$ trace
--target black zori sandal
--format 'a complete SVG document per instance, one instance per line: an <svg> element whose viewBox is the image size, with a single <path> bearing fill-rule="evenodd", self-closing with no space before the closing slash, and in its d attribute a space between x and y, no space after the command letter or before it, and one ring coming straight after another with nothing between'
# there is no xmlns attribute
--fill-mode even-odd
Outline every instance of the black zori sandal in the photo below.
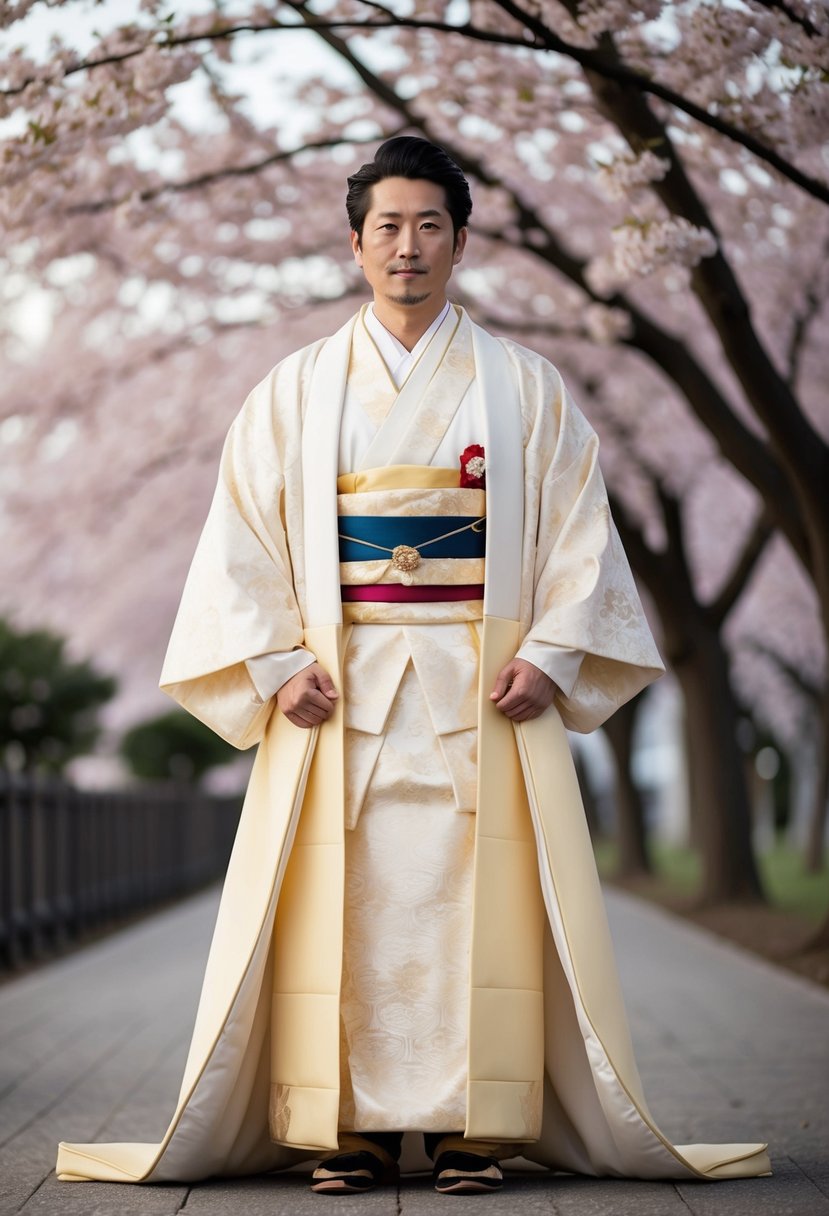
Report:
<svg viewBox="0 0 829 1216"><path fill-rule="evenodd" d="M399 1179L399 1168L396 1164L392 1167L387 1166L378 1156L368 1151L358 1151L337 1154L324 1160L313 1172L311 1190L320 1193L361 1193L371 1191L378 1184L396 1183Z"/></svg>
<svg viewBox="0 0 829 1216"><path fill-rule="evenodd" d="M440 1154L435 1162L433 1172L433 1180L435 1188L439 1193L454 1194L497 1191L503 1186L503 1174L497 1158L466 1152L450 1150Z"/></svg>

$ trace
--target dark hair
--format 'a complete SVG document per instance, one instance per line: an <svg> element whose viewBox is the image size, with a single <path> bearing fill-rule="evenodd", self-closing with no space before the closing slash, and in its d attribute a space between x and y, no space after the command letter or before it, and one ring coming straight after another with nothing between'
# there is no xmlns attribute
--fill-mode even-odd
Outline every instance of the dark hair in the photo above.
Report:
<svg viewBox="0 0 829 1216"><path fill-rule="evenodd" d="M346 205L350 226L361 239L365 218L370 206L372 186L388 177L401 177L414 180L427 180L443 187L455 234L468 223L472 202L468 183L460 168L441 147L425 139L407 136L390 138L378 148L373 161L365 164L353 175L348 178L348 190Z"/></svg>

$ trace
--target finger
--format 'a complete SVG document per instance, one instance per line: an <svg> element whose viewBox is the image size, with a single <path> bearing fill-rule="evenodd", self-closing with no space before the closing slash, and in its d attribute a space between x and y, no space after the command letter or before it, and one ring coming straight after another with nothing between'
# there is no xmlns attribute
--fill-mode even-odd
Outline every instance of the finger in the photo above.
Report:
<svg viewBox="0 0 829 1216"><path fill-rule="evenodd" d="M304 713L312 709L321 710L327 717L332 709L331 700L319 690L316 688L311 688L303 692L297 703L296 708L300 709Z"/></svg>
<svg viewBox="0 0 829 1216"><path fill-rule="evenodd" d="M317 723L327 719L333 711L333 704L326 700L323 704L311 703L302 700L292 708L297 712L307 719Z"/></svg>
<svg viewBox="0 0 829 1216"><path fill-rule="evenodd" d="M492 700L499 701L507 692L511 685L514 673L510 664L499 672L491 695Z"/></svg>
<svg viewBox="0 0 829 1216"><path fill-rule="evenodd" d="M286 705L280 705L284 712L296 714L313 724L317 724L330 716L334 707L333 702L326 697L315 688L310 688L290 699Z"/></svg>
<svg viewBox="0 0 829 1216"><path fill-rule="evenodd" d="M502 710L510 719L515 719L532 711L536 708L535 703L526 699L524 699Z"/></svg>
<svg viewBox="0 0 829 1216"><path fill-rule="evenodd" d="M514 683L504 696L497 702L497 707L504 712L514 709L517 705L530 699L525 692Z"/></svg>
<svg viewBox="0 0 829 1216"><path fill-rule="evenodd" d="M336 688L330 678L326 676L318 681L318 688L321 693L330 700L334 700L338 698L339 694Z"/></svg>
<svg viewBox="0 0 829 1216"><path fill-rule="evenodd" d="M293 710L285 711L285 715L292 724L303 729L307 729L318 724L303 718L300 714Z"/></svg>

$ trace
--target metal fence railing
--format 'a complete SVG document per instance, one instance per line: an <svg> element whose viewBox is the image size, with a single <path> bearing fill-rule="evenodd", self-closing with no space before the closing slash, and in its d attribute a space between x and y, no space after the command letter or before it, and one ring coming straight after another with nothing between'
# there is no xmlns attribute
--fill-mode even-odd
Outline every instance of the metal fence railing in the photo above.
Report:
<svg viewBox="0 0 829 1216"><path fill-rule="evenodd" d="M142 910L197 889L224 874L241 810L239 798L215 798L183 785L150 785L119 792L84 791L61 782L0 771L0 971L61 952L66 946Z"/></svg>

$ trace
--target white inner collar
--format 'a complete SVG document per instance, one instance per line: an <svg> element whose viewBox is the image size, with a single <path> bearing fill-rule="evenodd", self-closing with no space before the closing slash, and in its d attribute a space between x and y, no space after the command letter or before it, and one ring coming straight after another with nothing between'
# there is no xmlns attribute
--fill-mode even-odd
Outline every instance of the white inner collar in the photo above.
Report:
<svg viewBox="0 0 829 1216"><path fill-rule="evenodd" d="M445 306L421 337L411 351L406 350L402 343L379 321L374 312L373 302L366 311L365 320L368 331L375 342L395 384L399 388L413 365L420 356L447 315L450 305L448 299Z"/></svg>

